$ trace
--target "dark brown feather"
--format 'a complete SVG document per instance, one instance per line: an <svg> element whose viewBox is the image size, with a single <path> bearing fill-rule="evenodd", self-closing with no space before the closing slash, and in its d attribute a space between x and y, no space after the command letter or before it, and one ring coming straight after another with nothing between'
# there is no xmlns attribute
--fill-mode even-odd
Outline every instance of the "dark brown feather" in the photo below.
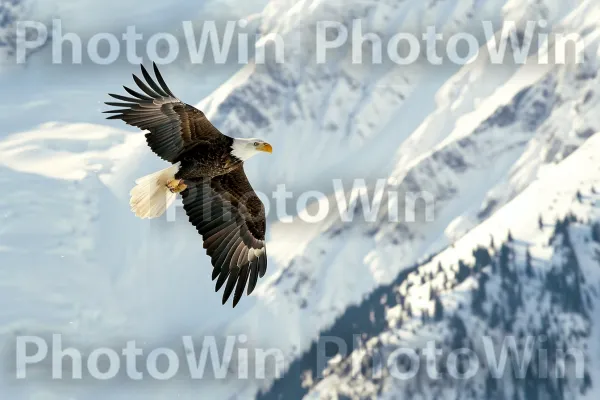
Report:
<svg viewBox="0 0 600 400"><path fill-rule="evenodd" d="M109 95L126 103L105 102L108 106L119 107L105 112L111 114L107 119L120 119L130 125L149 131L146 137L149 147L161 158L170 162L175 162L179 156L200 143L206 142L213 143L226 142L231 139L224 135L208 120L203 112L188 104L182 102L170 91L159 72L155 63L154 70L158 83L158 85L152 78L146 69L141 65L142 74L146 81L146 83L133 74L134 81L144 94L139 93L129 88L124 87L127 93L134 97L128 97L115 94Z"/></svg>
<svg viewBox="0 0 600 400"><path fill-rule="evenodd" d="M265 226L265 213L263 205L249 183L242 166L229 173L209 179L186 181L188 188L182 193L184 208L191 222L203 237L205 247L213 265L213 280L217 279L215 287L217 292L225 285L223 296L224 304L235 290L233 305L237 305L246 287L248 295L254 290L259 276L262 277L266 271ZM227 210L227 212L220 211L214 214L215 210Z"/></svg>
<svg viewBox="0 0 600 400"><path fill-rule="evenodd" d="M158 156L172 163L181 163L175 179L183 179L188 188L182 192L184 207L190 221L202 236L205 248L213 266L212 279L216 281L215 288L217 292L225 285L223 304L233 295L233 307L238 304L246 287L248 295L254 290L258 279L266 273L267 261L265 242L265 211L262 203L252 188L244 172L242 161L231 155L231 146L233 139L220 133L208 120L202 111L180 101L167 86L155 63L154 66L155 81L145 68L141 66L143 81L134 74L133 78L142 93L123 86L129 96L110 94L118 102L110 101L105 103L114 108L107 111L108 119L121 119L130 125L149 131L145 136L149 146Z"/></svg>

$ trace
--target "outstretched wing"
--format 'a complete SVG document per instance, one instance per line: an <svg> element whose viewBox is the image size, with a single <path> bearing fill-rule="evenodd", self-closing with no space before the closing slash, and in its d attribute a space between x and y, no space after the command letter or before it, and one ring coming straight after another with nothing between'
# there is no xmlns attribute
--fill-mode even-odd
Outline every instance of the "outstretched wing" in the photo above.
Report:
<svg viewBox="0 0 600 400"><path fill-rule="evenodd" d="M247 295L251 294L256 285L258 278L264 276L267 266L267 257L264 239L266 226L264 206L250 185L241 166L230 173L201 181L186 181L188 188L182 192L183 205L190 221L202 236L205 248L214 268L212 278L217 279L215 291L219 291L226 282L222 300L224 305L234 291L233 308L237 305L247 284Z"/></svg>
<svg viewBox="0 0 600 400"><path fill-rule="evenodd" d="M113 114L106 119L120 119L133 126L150 131L146 135L147 142L153 152L166 161L173 162L177 161L177 157L200 142L205 141L226 140L226 136L219 132L206 117L204 113L194 107L180 101L169 89L155 64L153 66L158 85L152 78L142 64L141 69L147 85L134 74L133 79L138 86L145 94L139 93L127 87L123 87L132 97L113 94L108 95L122 102L106 102L105 104L118 108L103 112Z"/></svg>

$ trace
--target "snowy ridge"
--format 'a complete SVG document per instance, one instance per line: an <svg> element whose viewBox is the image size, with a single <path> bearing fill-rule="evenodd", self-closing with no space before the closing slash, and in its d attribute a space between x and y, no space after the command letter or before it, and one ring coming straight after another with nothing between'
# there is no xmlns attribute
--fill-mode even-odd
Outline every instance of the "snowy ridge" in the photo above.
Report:
<svg viewBox="0 0 600 400"><path fill-rule="evenodd" d="M596 190L600 182L598 150L600 146L600 136L596 136L570 157L553 168L552 172L538 180L486 221L445 250L423 263L400 274L391 285L379 288L357 307L349 309L324 335L343 338L353 352L345 356L332 358L326 371L315 371L314 347L292 366L289 374L275 384L261 399L270 399L282 394L314 399L363 398L393 398L408 396L436 397L442 394L464 398L513 398L515 389L520 397L531 398L534 394L556 398L593 398L600 372L595 343L599 335L597 299L600 287L599 242L600 195ZM577 381L528 378L521 382L507 375L501 383L482 365L477 376L465 381L453 380L443 368L442 358L438 370L442 371L439 380L428 380L423 367L415 379L401 380L393 378L384 365L373 364L373 349L388 355L399 346L420 350L432 339L446 356L451 350L465 346L481 354L480 360L485 360L481 338L485 335L493 338L498 345L510 334L522 339L543 334L548 336L548 349L565 347L579 349L586 355L584 379ZM353 343L349 332L364 332L361 343ZM356 358L362 360L360 371L352 369ZM557 188L556 178L565 184Z"/></svg>
<svg viewBox="0 0 600 400"><path fill-rule="evenodd" d="M271 2L262 14L261 35L268 37L271 33L281 35L287 45L285 64L248 65L231 84L224 85L201 105L220 128L236 136L252 136L258 131L279 149L273 156L286 159L276 174L256 174L270 186L284 180L290 188L323 187L326 182L319 179L325 169L339 171L338 165L344 165L345 179L358 174L370 176L383 168L387 170L396 148L410 134L433 107L430 98L456 70L452 67L429 70L421 65L399 67L386 65L380 67L352 65L349 47L329 55L327 64L316 64L314 38L317 21L338 21L351 30L352 19L361 18L363 32L375 32L383 37L400 31L419 32L433 22L440 31L468 29L473 20L486 19L498 21L503 1L490 0L483 6L466 1L448 1L431 3L386 1L374 3L362 1L343 2L314 0L297 3L292 7L290 2ZM364 163L368 170L354 171L349 161L361 149L363 154L378 154ZM267 161L251 168L259 171L270 170ZM305 154L312 154L312 162L307 165ZM364 51L366 60L370 51ZM386 144L377 146L378 141Z"/></svg>

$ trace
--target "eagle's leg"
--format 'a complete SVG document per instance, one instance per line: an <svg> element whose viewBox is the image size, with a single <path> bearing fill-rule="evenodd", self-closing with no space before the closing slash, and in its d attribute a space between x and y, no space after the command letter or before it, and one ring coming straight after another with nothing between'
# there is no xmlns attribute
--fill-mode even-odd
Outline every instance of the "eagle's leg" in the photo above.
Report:
<svg viewBox="0 0 600 400"><path fill-rule="evenodd" d="M183 191L187 188L187 186L184 182L183 179L172 179L174 180L170 180L167 182L167 186L172 193L179 193Z"/></svg>

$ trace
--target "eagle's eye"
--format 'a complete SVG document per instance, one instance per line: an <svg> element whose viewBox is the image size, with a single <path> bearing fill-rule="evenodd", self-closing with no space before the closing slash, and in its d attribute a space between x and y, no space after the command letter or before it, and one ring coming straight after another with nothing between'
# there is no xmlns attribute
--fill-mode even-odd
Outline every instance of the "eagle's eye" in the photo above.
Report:
<svg viewBox="0 0 600 400"><path fill-rule="evenodd" d="M258 146L259 144L259 142L254 142L253 144L254 146Z"/></svg>

